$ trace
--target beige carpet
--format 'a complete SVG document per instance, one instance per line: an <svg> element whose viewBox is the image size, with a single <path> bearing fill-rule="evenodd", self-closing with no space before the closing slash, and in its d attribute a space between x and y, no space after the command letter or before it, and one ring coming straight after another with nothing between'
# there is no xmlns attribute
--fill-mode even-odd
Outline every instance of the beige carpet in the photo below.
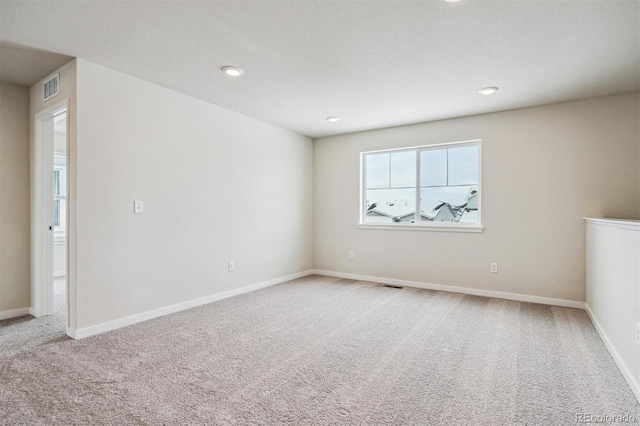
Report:
<svg viewBox="0 0 640 426"><path fill-rule="evenodd" d="M442 424L487 425L541 425L574 424L576 413L640 416L640 406L583 311L416 289L395 289L368 283L312 276L79 341L65 341L39 346L0 360L0 423L14 425L87 424L144 424L325 425L333 424L438 425Z"/></svg>
<svg viewBox="0 0 640 426"><path fill-rule="evenodd" d="M54 314L45 317L37 318L28 315L7 320L0 321L0 359L8 357L40 345L54 344L64 340L71 340L66 335L66 277L62 277L54 279Z"/></svg>

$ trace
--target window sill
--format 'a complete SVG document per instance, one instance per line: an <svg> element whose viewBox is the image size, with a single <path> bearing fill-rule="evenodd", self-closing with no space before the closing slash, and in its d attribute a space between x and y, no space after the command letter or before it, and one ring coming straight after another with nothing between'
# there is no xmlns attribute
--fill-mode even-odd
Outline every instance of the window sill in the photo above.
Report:
<svg viewBox="0 0 640 426"><path fill-rule="evenodd" d="M395 230L410 231L420 231L443 232L482 233L485 226L479 225L469 225L465 226L457 225L414 225L392 224L357 224L359 229Z"/></svg>

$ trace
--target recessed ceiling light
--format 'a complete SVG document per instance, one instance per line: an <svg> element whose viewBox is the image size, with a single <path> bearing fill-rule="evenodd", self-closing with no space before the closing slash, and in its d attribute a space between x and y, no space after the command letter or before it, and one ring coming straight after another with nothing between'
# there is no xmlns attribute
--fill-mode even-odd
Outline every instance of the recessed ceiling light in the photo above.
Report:
<svg viewBox="0 0 640 426"><path fill-rule="evenodd" d="M333 123L340 121L340 117L334 116L329 116L331 117L327 117L327 120Z"/></svg>
<svg viewBox="0 0 640 426"><path fill-rule="evenodd" d="M490 95L495 93L498 89L498 87L490 86L492 87L487 87L483 88L478 91L481 94L486 95Z"/></svg>
<svg viewBox="0 0 640 426"><path fill-rule="evenodd" d="M235 77L239 76L243 74L243 70L237 67L231 66L224 66L221 70L227 74L227 75Z"/></svg>

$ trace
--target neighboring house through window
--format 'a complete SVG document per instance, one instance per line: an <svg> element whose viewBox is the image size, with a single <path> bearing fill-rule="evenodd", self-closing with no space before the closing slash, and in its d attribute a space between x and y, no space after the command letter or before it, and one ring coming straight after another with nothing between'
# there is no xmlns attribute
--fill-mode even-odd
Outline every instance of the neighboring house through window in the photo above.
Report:
<svg viewBox="0 0 640 426"><path fill-rule="evenodd" d="M361 225L397 226L401 225L418 227L443 228L480 228L480 178L481 140L424 146L362 153L362 176Z"/></svg>

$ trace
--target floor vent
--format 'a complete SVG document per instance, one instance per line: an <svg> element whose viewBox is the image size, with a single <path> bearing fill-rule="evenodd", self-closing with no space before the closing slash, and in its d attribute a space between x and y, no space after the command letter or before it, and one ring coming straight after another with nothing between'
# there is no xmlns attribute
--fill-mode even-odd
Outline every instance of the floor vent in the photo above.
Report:
<svg viewBox="0 0 640 426"><path fill-rule="evenodd" d="M383 286L396 289L401 289L404 287L400 286L392 285L387 284Z"/></svg>
<svg viewBox="0 0 640 426"><path fill-rule="evenodd" d="M56 96L60 93L60 89L59 82L60 74L56 73L44 82L44 102Z"/></svg>

